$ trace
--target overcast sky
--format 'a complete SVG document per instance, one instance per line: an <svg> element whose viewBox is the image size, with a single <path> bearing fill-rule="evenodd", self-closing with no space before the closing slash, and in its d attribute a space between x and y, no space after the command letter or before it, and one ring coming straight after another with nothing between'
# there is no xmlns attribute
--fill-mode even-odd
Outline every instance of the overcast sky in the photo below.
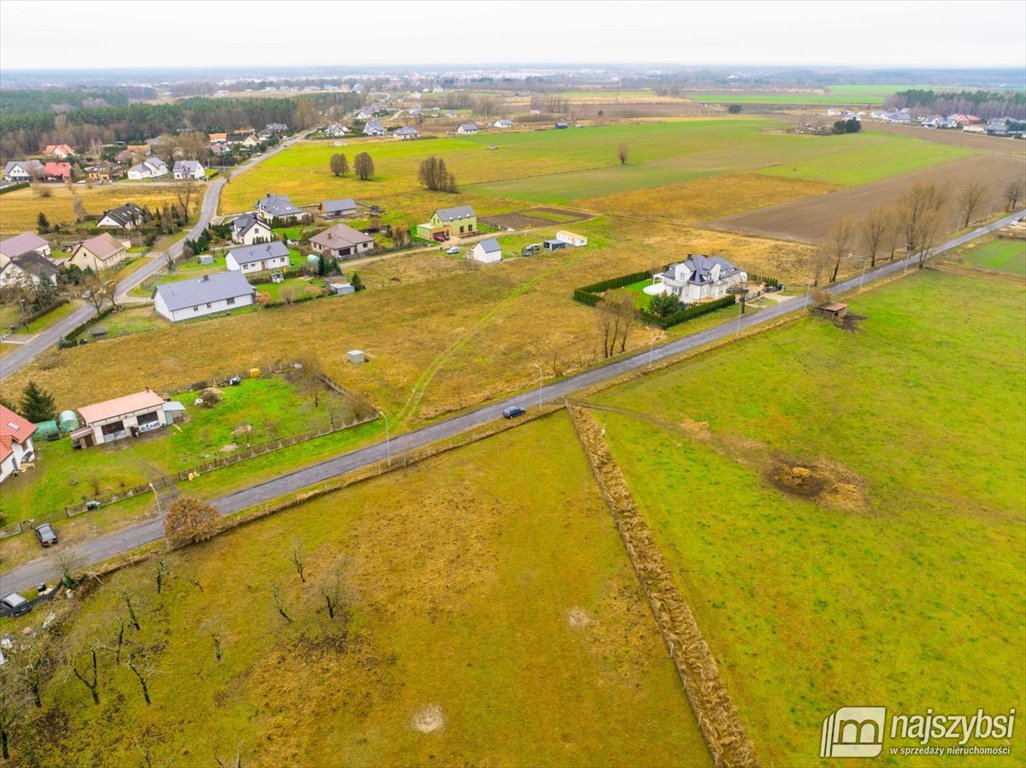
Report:
<svg viewBox="0 0 1026 768"><path fill-rule="evenodd" d="M869 1L847 2L555 2L475 0L471 2L287 2L192 0L128 2L61 2L0 0L0 69L130 68L134 67L330 65L340 68L391 65L534 63L620 63L737 64L934 67L1026 67L1026 3L1021 0L938 2Z"/></svg>

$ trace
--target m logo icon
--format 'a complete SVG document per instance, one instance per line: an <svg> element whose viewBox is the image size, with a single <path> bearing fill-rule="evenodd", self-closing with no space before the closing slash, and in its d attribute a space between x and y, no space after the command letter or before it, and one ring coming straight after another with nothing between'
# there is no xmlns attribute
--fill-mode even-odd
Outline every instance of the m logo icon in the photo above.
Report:
<svg viewBox="0 0 1026 768"><path fill-rule="evenodd" d="M821 743L820 757L874 757L881 754L885 729L886 707L842 707L823 721Z"/></svg>

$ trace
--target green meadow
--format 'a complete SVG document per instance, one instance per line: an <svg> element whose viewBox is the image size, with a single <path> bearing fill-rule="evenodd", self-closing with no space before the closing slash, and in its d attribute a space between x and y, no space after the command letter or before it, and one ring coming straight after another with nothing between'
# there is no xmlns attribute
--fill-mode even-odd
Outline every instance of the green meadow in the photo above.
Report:
<svg viewBox="0 0 1026 768"><path fill-rule="evenodd" d="M970 250L961 256L963 260L978 267L1011 273L1020 277L1026 277L1026 240L998 239L981 246Z"/></svg>
<svg viewBox="0 0 1026 768"><path fill-rule="evenodd" d="M1026 711L1021 681L1026 678L1026 526L1026 350L1026 313L1022 285L988 277L927 272L853 299L850 310L864 317L855 333L811 316L601 394L594 402L613 411L596 411L634 495L725 673L729 687L766 765L815 764L822 720L840 706L872 703L896 712L1002 713ZM963 765L1020 766L1026 756L1026 733L1017 728L1008 757L965 757ZM885 765L945 765L946 758L883 758Z"/></svg>

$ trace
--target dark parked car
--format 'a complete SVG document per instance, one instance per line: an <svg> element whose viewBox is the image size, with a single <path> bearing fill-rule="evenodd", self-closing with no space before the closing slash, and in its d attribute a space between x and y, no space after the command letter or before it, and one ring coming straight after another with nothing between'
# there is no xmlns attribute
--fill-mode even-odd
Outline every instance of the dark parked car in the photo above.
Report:
<svg viewBox="0 0 1026 768"><path fill-rule="evenodd" d="M35 532L42 546L49 547L58 543L58 538L56 533L52 526L48 523L43 523L35 528Z"/></svg>
<svg viewBox="0 0 1026 768"><path fill-rule="evenodd" d="M512 419L524 415L526 410L519 406L509 406L503 410L502 414L505 419Z"/></svg>
<svg viewBox="0 0 1026 768"><path fill-rule="evenodd" d="M19 616L31 610L32 605L18 593L11 593L0 600L0 611L6 611L12 616Z"/></svg>

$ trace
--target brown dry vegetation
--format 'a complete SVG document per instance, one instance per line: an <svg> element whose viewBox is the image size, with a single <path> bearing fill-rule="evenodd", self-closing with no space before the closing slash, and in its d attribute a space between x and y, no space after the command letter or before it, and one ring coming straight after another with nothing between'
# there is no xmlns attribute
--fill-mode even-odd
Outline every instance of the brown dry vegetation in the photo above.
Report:
<svg viewBox="0 0 1026 768"><path fill-rule="evenodd" d="M937 183L957 192L958 186L969 179L982 179L987 183L990 194L977 213L980 218L991 212L1001 210L1002 202L999 197L1007 182L1022 179L1024 163L1020 146L1020 154L1016 156L990 152L965 158L932 168L830 193L721 218L710 223L716 227L757 236L812 242L821 241L835 222L844 217L861 217L877 206L895 204L899 197L916 182ZM936 131L922 131L932 135Z"/></svg>
<svg viewBox="0 0 1026 768"><path fill-rule="evenodd" d="M573 286L663 264L688 251L723 254L753 272L787 279L800 273L807 248L777 241L750 239L727 233L618 220L599 219L574 225L599 243L609 231L620 241L488 266L450 258L435 250L353 265L369 289L355 296L319 300L282 309L165 327L157 333L143 333L48 354L4 383L17 392L30 377L54 393L61 408L75 406L149 386L155 387L302 355L316 360L330 377L350 388L368 394L379 407L399 413L411 423L535 384L537 361L548 375L563 375L601 360L593 310L569 299ZM639 349L664 335L647 327L637 327L628 340L627 350ZM367 366L346 364L345 351L363 348L372 359ZM160 344L161 355L152 354L153 344Z"/></svg>

